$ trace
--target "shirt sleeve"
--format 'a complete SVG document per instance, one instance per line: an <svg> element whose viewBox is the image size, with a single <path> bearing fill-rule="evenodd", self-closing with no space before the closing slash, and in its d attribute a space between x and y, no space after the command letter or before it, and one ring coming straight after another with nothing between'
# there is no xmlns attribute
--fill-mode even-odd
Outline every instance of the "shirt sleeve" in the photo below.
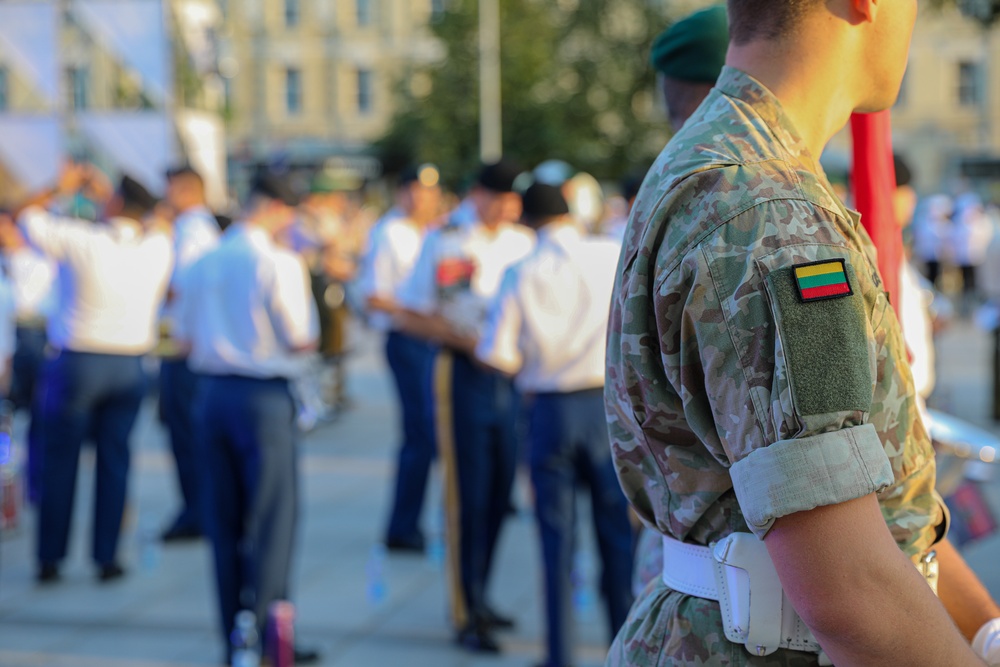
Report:
<svg viewBox="0 0 1000 667"><path fill-rule="evenodd" d="M704 244L689 256L685 273L690 281L687 289L668 288L658 291L662 295L688 292L681 323L675 328L680 358L675 383L680 387L688 422L702 430L702 439L731 463L730 476L739 504L751 530L762 538L777 518L821 506L837 504L883 490L894 482L893 471L878 431L868 418L873 409L879 350L887 302L876 273L865 254L837 244L799 243L779 244L776 250L748 252L744 244L722 238ZM790 211L752 213L770 221ZM808 211L793 212L808 217Z"/></svg>
<svg viewBox="0 0 1000 667"><path fill-rule="evenodd" d="M369 242L369 247L366 259L363 263L359 280L360 295L365 299L373 297L394 298L393 289L393 273L394 259L390 233L386 223L373 230Z"/></svg>
<svg viewBox="0 0 1000 667"><path fill-rule="evenodd" d="M176 237L175 259L173 273L173 280L177 280L179 274L187 268L195 261L218 244L219 232L206 220L198 218L189 222L185 229L175 231Z"/></svg>
<svg viewBox="0 0 1000 667"><path fill-rule="evenodd" d="M275 331L280 341L291 350L307 347L315 343L319 334L318 313L312 294L308 271L304 261L295 254L279 254L276 259L274 282L269 305L269 310Z"/></svg>
<svg viewBox="0 0 1000 667"><path fill-rule="evenodd" d="M16 318L15 301L12 287L6 279L0 278L0 368L7 370L15 351L16 343Z"/></svg>
<svg viewBox="0 0 1000 667"><path fill-rule="evenodd" d="M430 234L424 243L416 263L409 277L398 290L397 299L402 307L425 314L432 314L436 309L438 305L435 273L440 233L436 231Z"/></svg>
<svg viewBox="0 0 1000 667"><path fill-rule="evenodd" d="M516 374L523 366L523 357L519 346L522 321L521 305L517 295L517 287L518 283L516 267L511 267L506 271L499 291L490 304L485 325L476 348L476 356L486 364L508 374Z"/></svg>
<svg viewBox="0 0 1000 667"><path fill-rule="evenodd" d="M199 277L201 264L200 260L191 264L175 282L172 306L172 310L174 318L171 324L171 335L179 341L190 344L193 337L196 318L194 313L195 305L195 300L192 296L192 292L201 281Z"/></svg>
<svg viewBox="0 0 1000 667"><path fill-rule="evenodd" d="M40 252L57 261L61 261L72 251L89 245L93 235L90 224L82 220L58 217L40 207L34 206L23 211L18 220L20 228L29 244Z"/></svg>

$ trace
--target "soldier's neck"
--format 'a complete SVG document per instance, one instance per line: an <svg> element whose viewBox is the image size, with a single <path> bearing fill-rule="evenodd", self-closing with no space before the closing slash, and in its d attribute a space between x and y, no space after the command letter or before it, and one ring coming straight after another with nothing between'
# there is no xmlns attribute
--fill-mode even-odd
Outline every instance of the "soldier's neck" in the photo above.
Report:
<svg viewBox="0 0 1000 667"><path fill-rule="evenodd" d="M847 123L856 104L855 95L850 86L851 77L846 65L829 56L833 48L799 48L795 43L758 41L739 46L731 45L727 57L727 64L748 74L765 86L781 103L782 108L806 145L814 160L818 160L828 142Z"/></svg>

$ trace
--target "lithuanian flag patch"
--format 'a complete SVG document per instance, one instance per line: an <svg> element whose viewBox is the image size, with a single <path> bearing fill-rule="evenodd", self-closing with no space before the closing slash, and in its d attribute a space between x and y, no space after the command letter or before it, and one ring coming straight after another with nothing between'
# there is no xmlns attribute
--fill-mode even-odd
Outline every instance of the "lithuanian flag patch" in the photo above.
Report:
<svg viewBox="0 0 1000 667"><path fill-rule="evenodd" d="M803 303L850 296L853 292L846 271L846 263L844 259L834 259L807 263L793 266L793 273L800 300Z"/></svg>

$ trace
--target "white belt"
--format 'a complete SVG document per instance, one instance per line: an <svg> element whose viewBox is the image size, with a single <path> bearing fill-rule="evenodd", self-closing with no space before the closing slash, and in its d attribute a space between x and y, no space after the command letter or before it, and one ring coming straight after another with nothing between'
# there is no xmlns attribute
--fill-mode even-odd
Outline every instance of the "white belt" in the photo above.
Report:
<svg viewBox="0 0 1000 667"><path fill-rule="evenodd" d="M725 633L728 641L745 645L752 655L766 656L781 648L820 654L822 649L807 625L801 620L782 590L776 571L763 542L750 533L735 533L709 547L684 543L669 537L663 536L663 581L669 588L682 593L720 602ZM751 608L751 589L753 593L753 604Z"/></svg>
<svg viewBox="0 0 1000 667"><path fill-rule="evenodd" d="M750 533L734 533L709 547L684 543L663 535L663 562L662 579L665 585L678 592L720 602L726 638L733 643L744 644L751 654L765 656L781 648L821 654L820 664L829 664L813 633L797 614L783 591L774 566L763 542ZM931 551L921 561L918 568L936 594L938 570L935 552Z"/></svg>

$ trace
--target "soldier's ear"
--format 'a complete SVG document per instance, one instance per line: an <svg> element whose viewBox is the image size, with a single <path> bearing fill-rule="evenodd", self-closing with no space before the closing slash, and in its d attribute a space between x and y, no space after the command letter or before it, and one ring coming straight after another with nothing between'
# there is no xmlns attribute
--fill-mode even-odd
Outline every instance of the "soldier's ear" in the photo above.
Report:
<svg viewBox="0 0 1000 667"><path fill-rule="evenodd" d="M878 10L880 6L885 0L848 0L851 7L851 12L858 21L870 23L874 22Z"/></svg>

